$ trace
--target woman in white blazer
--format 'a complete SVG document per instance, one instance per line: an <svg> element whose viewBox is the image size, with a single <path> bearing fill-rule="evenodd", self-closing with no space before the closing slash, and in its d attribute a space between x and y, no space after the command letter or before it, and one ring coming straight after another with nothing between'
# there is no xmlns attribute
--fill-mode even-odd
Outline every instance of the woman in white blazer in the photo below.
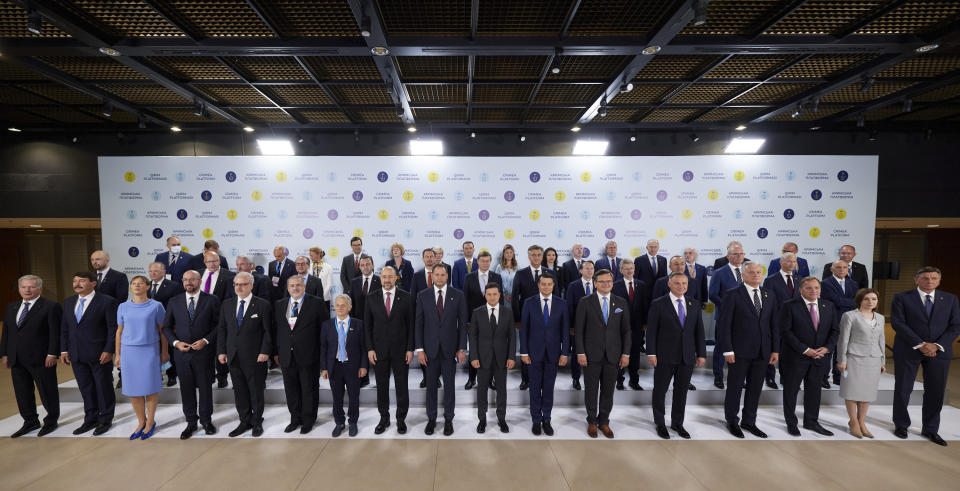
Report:
<svg viewBox="0 0 960 491"><path fill-rule="evenodd" d="M879 301L879 294L875 289L859 289L855 297L856 310L846 312L840 319L840 332L837 349L838 370L843 374L838 395L846 401L846 407L850 420L848 424L852 435L858 438L864 436L874 438L865 425L865 419L870 402L876 400L879 378L885 371L884 317L875 311Z"/></svg>

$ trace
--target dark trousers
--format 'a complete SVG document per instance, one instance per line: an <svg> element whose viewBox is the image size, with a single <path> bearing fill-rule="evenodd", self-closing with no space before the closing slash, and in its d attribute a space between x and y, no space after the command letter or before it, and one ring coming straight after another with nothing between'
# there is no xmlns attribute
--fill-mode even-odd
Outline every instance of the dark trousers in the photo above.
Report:
<svg viewBox="0 0 960 491"><path fill-rule="evenodd" d="M725 362L721 349L720 351L719 342L716 342L713 352L712 365L712 369L714 377L718 377L723 378L723 367Z"/></svg>
<svg viewBox="0 0 960 491"><path fill-rule="evenodd" d="M671 379L673 381L673 394L671 410L671 426L681 426L684 420L686 399L689 385L693 371L693 367L687 365L658 363L654 370L654 383L652 405L655 424L665 426L665 401L666 393L670 386Z"/></svg>
<svg viewBox="0 0 960 491"><path fill-rule="evenodd" d="M236 408L241 422L255 426L263 422L265 381L267 370L267 362L256 362L255 358L247 362L242 362L236 358L230 362L229 371L233 385Z"/></svg>
<svg viewBox="0 0 960 491"><path fill-rule="evenodd" d="M225 380L229 374L229 364L222 364L218 362L215 365L215 371L216 379L221 379Z"/></svg>
<svg viewBox="0 0 960 491"><path fill-rule="evenodd" d="M533 423L550 422L553 404L555 383L558 367L556 362L551 362L545 356L538 361L534 361L529 365L523 365L528 367L529 379L529 389L530 411Z"/></svg>
<svg viewBox="0 0 960 491"><path fill-rule="evenodd" d="M836 367L838 362L836 352L831 352L827 356L830 362L831 370L823 370L823 375L822 377L824 381L829 381L832 372L834 382L835 381L839 381L841 378L841 374ZM838 383L834 385L840 385Z"/></svg>
<svg viewBox="0 0 960 491"><path fill-rule="evenodd" d="M31 422L38 421L39 416L36 407L36 402L34 392L35 385L43 406L47 414L44 418L44 424L56 424L60 413L56 366L48 368L42 364L34 365L26 365L18 362L10 367L16 400L20 414L25 422Z"/></svg>
<svg viewBox="0 0 960 491"><path fill-rule="evenodd" d="M775 382L776 369L776 365L768 365L765 376L767 381ZM783 383L783 369L781 363L781 383Z"/></svg>
<svg viewBox="0 0 960 491"><path fill-rule="evenodd" d="M581 366L576 362L577 358L577 355L575 343L570 341L569 346L569 355L568 357L572 380L579 381L581 374ZM573 336L571 333L571 341L573 340Z"/></svg>
<svg viewBox="0 0 960 491"><path fill-rule="evenodd" d="M215 361L213 347L207 346L201 352L188 355L174 349L172 359L177 359L180 370L179 377L183 413L188 424L196 424L198 420L204 425L212 423L213 401L211 384L214 378L214 365ZM199 401L199 418L198 415L198 399Z"/></svg>
<svg viewBox="0 0 960 491"><path fill-rule="evenodd" d="M757 411L760 395L764 382L764 377L768 360L761 358L747 359L737 355L736 362L728 365L727 384L724 404L725 408L725 416L727 423L736 424L740 422L738 415L744 382L747 382L746 394L743 400L742 419L742 424L754 425L756 421Z"/></svg>
<svg viewBox="0 0 960 491"><path fill-rule="evenodd" d="M291 350L291 361L289 366L281 366L286 401L291 418L291 422L306 425L311 425L316 422L319 402L319 363L299 364Z"/></svg>
<svg viewBox="0 0 960 491"><path fill-rule="evenodd" d="M632 328L632 343L630 351L630 360L626 370L629 374L629 378L630 382L639 382L639 371L640 361L642 354L642 350L644 346L644 330L642 328ZM625 369L619 369L617 378L618 382L624 382L624 378Z"/></svg>
<svg viewBox="0 0 960 491"><path fill-rule="evenodd" d="M353 425L357 423L359 415L359 395L360 387L359 364L355 362L349 362L345 363L334 360L332 370L328 375L330 382L333 399L333 411L335 423L342 426L349 417L349 424ZM346 416L344 410L344 397L345 391L349 399L349 407Z"/></svg>
<svg viewBox="0 0 960 491"><path fill-rule="evenodd" d="M895 389L893 409L893 422L897 428L909 428L911 420L908 411L908 405L918 369L922 364L923 370L923 383L924 391L922 405L922 432L937 433L939 429L940 419L940 413L943 405L950 360L910 354L895 357Z"/></svg>
<svg viewBox="0 0 960 491"><path fill-rule="evenodd" d="M454 417L455 395L455 377L457 362L455 358L444 359L439 353L434 358L428 358L426 369L427 383L426 410L429 421L436 421L438 409L438 380L442 374L444 389L444 415L445 421L451 422Z"/></svg>
<svg viewBox="0 0 960 491"><path fill-rule="evenodd" d="M609 425L609 416L612 409L618 368L616 364L610 363L605 359L601 361L588 361L587 365L583 367L585 388L585 404L587 412L587 424L604 425Z"/></svg>
<svg viewBox="0 0 960 491"><path fill-rule="evenodd" d="M507 370L505 366L494 366L495 360L490 360L488 364L481 364L481 368L477 369L478 377L477 397L478 413L479 420L485 421L488 407L488 395L490 380L493 379L496 390L496 412L498 421L505 420L507 401L507 386L506 382ZM531 386L531 395L533 390Z"/></svg>
<svg viewBox="0 0 960 491"><path fill-rule="evenodd" d="M382 421L390 421L390 397L389 393L390 385L390 375L393 374L397 405L396 416L398 421L404 420L408 411L409 405L408 382L408 366L403 355L399 356L394 356L386 352L383 357L379 357L373 368L376 381L378 410Z"/></svg>
<svg viewBox="0 0 960 491"><path fill-rule="evenodd" d="M803 382L804 394L803 406L804 410L803 425L817 424L818 420L821 398L821 386L822 374L828 368L811 362L801 360L801 361L781 362L781 382L783 386L783 408L785 421L788 426L797 426L798 420L795 410L801 382Z"/></svg>
<svg viewBox="0 0 960 491"><path fill-rule="evenodd" d="M99 361L87 362L72 361L73 372L83 399L85 416L84 423L97 423L104 424L111 423L114 416L116 399L112 379L112 361L101 365Z"/></svg>

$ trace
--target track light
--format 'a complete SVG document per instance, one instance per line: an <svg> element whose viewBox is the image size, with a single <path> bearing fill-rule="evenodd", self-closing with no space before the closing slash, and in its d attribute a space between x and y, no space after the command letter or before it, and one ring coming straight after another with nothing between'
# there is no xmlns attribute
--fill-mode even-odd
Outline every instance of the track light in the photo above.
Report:
<svg viewBox="0 0 960 491"><path fill-rule="evenodd" d="M856 122L856 126L857 128L861 128L865 127L865 116L861 114L857 119Z"/></svg>
<svg viewBox="0 0 960 491"><path fill-rule="evenodd" d="M620 85L620 90L619 88L620 93L627 93L633 90L635 85L629 82L625 82Z"/></svg>
<svg viewBox="0 0 960 491"><path fill-rule="evenodd" d="M555 48L555 54L551 62L550 72L555 75L561 73L561 66L560 68L562 48Z"/></svg>
<svg viewBox="0 0 960 491"><path fill-rule="evenodd" d="M747 126L742 124L735 127L736 132L737 131L743 131L748 128L747 127Z"/></svg>
<svg viewBox="0 0 960 491"><path fill-rule="evenodd" d="M707 0L696 0L694 7L694 14L693 25L698 27L705 24L707 20Z"/></svg>
<svg viewBox="0 0 960 491"><path fill-rule="evenodd" d="M799 117L801 113L801 106L797 105L791 114L791 118L795 119Z"/></svg>
<svg viewBox="0 0 960 491"><path fill-rule="evenodd" d="M876 81L875 77L865 77L862 83L860 90L862 93L866 93L872 88Z"/></svg>
<svg viewBox="0 0 960 491"><path fill-rule="evenodd" d="M171 126L170 129L172 132L177 133L181 132L183 130L178 126Z"/></svg>
<svg viewBox="0 0 960 491"><path fill-rule="evenodd" d="M371 37L371 21L369 16L364 15L361 19L360 28L360 32L361 36L366 37Z"/></svg>
<svg viewBox="0 0 960 491"><path fill-rule="evenodd" d="M903 111L904 113L908 113L912 111L912 106L913 102L912 99L905 99L903 102Z"/></svg>
<svg viewBox="0 0 960 491"><path fill-rule="evenodd" d="M304 139L301 133L299 132L297 132L296 137L296 141L299 143L303 143L304 141Z"/></svg>
<svg viewBox="0 0 960 491"><path fill-rule="evenodd" d="M16 127L8 127L8 131L18 133L22 131L22 130Z"/></svg>
<svg viewBox="0 0 960 491"><path fill-rule="evenodd" d="M600 106L598 110L598 116L601 118L605 118L607 115L607 106L606 97L604 97L601 101Z"/></svg>
<svg viewBox="0 0 960 491"><path fill-rule="evenodd" d="M915 50L916 53L926 53L934 50L940 47L938 43L932 43L930 44L924 45L917 48Z"/></svg>
<svg viewBox="0 0 960 491"><path fill-rule="evenodd" d="M700 139L700 137L695 133L690 133L688 136L688 137L691 141L695 143L699 141Z"/></svg>
<svg viewBox="0 0 960 491"><path fill-rule="evenodd" d="M521 144L522 143L526 141L526 136L522 134L519 134L518 136L518 140Z"/></svg>
<svg viewBox="0 0 960 491"><path fill-rule="evenodd" d="M405 112L402 106L397 106L395 110L395 113L398 118L403 118L405 114Z"/></svg>
<svg viewBox="0 0 960 491"><path fill-rule="evenodd" d="M200 116L201 118L204 114L204 106L202 102L198 101L196 101L194 105L194 109L193 114L196 116Z"/></svg>
<svg viewBox="0 0 960 491"><path fill-rule="evenodd" d="M878 138L878 131L876 130L872 130L869 135L868 140L868 141L872 142L876 142Z"/></svg>
<svg viewBox="0 0 960 491"><path fill-rule="evenodd" d="M146 127L146 120L142 115L138 117L138 128L141 129L145 129Z"/></svg>
<svg viewBox="0 0 960 491"><path fill-rule="evenodd" d="M105 102L102 107L101 111L103 115L107 117L111 117L112 115L112 107L110 103L109 102Z"/></svg>
<svg viewBox="0 0 960 491"><path fill-rule="evenodd" d="M250 133L254 132L255 130L253 127L249 126L245 126L244 128L243 126L243 131Z"/></svg>
<svg viewBox="0 0 960 491"><path fill-rule="evenodd" d="M37 35L41 35L42 31L42 17L38 11L32 10L28 12L27 26L27 30L31 33Z"/></svg>

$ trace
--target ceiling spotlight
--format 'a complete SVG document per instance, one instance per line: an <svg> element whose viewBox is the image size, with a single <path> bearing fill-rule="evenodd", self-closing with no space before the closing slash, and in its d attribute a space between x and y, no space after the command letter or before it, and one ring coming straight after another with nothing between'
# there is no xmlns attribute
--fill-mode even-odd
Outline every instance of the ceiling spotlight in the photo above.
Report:
<svg viewBox="0 0 960 491"><path fill-rule="evenodd" d="M817 131L821 129L821 127L819 126L813 126L809 128L812 131Z"/></svg>
<svg viewBox="0 0 960 491"><path fill-rule="evenodd" d="M395 110L395 113L398 118L403 118L405 114L404 108L401 106L397 106Z"/></svg>
<svg viewBox="0 0 960 491"><path fill-rule="evenodd" d="M105 102L102 107L101 112L104 116L109 117L113 116L112 115L112 107L110 103L109 102Z"/></svg>
<svg viewBox="0 0 960 491"><path fill-rule="evenodd" d="M876 130L872 130L869 135L868 140L868 141L872 142L876 142L878 138L878 131Z"/></svg>
<svg viewBox="0 0 960 491"><path fill-rule="evenodd" d="M8 131L18 133L22 131L22 130L16 127L8 127Z"/></svg>
<svg viewBox="0 0 960 491"><path fill-rule="evenodd" d="M654 55L661 51L661 46L657 45L652 45L647 47L642 50L642 54L647 55Z"/></svg>
<svg viewBox="0 0 960 491"><path fill-rule="evenodd" d="M801 107L802 106L798 105L794 108L794 110L791 114L791 118L795 119L799 117L801 113Z"/></svg>
<svg viewBox="0 0 960 491"><path fill-rule="evenodd" d="M389 54L389 50L385 47L377 46L376 47L372 47L371 50L372 54L378 56L385 56Z"/></svg>
<svg viewBox="0 0 960 491"><path fill-rule="evenodd" d="M758 152L760 148L766 140L762 138L733 138L724 150L724 153L731 154L754 154Z"/></svg>
<svg viewBox="0 0 960 491"><path fill-rule="evenodd" d="M75 136L71 138L72 143L79 143L80 140L79 137Z"/></svg>
<svg viewBox="0 0 960 491"><path fill-rule="evenodd" d="M861 114L857 119L856 122L856 127L859 128L863 128L865 125L866 119L865 121L865 116Z"/></svg>
<svg viewBox="0 0 960 491"><path fill-rule="evenodd" d="M114 57L121 56L121 53L117 50L113 48L109 47L101 47L100 49L99 47L99 52L106 55Z"/></svg>
<svg viewBox="0 0 960 491"><path fill-rule="evenodd" d="M522 134L521 134L519 135L518 136L518 141L522 143L526 141L526 136Z"/></svg>
<svg viewBox="0 0 960 491"><path fill-rule="evenodd" d="M581 129L581 127L577 126L573 126L570 131L575 132L575 133L580 131Z"/></svg>
<svg viewBox="0 0 960 491"><path fill-rule="evenodd" d="M629 137L629 141L632 142L636 142L637 140L637 134L635 133Z"/></svg>
<svg viewBox="0 0 960 491"><path fill-rule="evenodd" d="M362 37L371 37L371 21L369 16L364 15L361 19L360 28L360 33Z"/></svg>
<svg viewBox="0 0 960 491"><path fill-rule="evenodd" d="M204 106L202 102L198 101L196 101L194 107L193 115L197 116L201 116L201 118L204 114Z"/></svg>
<svg viewBox="0 0 960 491"><path fill-rule="evenodd" d="M254 132L255 131L253 127L249 126L245 126L244 128L243 126L243 131L250 133Z"/></svg>
<svg viewBox="0 0 960 491"><path fill-rule="evenodd" d="M628 82L620 85L620 90L619 88L620 93L627 93L633 90L634 88L634 84Z"/></svg>
<svg viewBox="0 0 960 491"><path fill-rule="evenodd" d="M915 50L916 53L926 53L935 50L940 47L938 43L929 43L931 44L924 45L917 48Z"/></svg>
<svg viewBox="0 0 960 491"><path fill-rule="evenodd" d="M700 139L700 137L695 133L690 133L688 136L688 137L691 141L695 143L699 141Z"/></svg>
<svg viewBox="0 0 960 491"><path fill-rule="evenodd" d="M407 131L411 133L413 133L417 132L417 128L414 126L409 126L408 128L407 126Z"/></svg>
<svg viewBox="0 0 960 491"><path fill-rule="evenodd" d="M736 132L737 131L744 131L747 127L747 126L742 124L735 127Z"/></svg>
<svg viewBox="0 0 960 491"><path fill-rule="evenodd" d="M39 12L32 10L28 12L27 26L27 30L31 33L37 35L41 35L42 31L42 18Z"/></svg>
<svg viewBox="0 0 960 491"><path fill-rule="evenodd" d="M182 131L182 129L178 126L171 126L170 129L173 132L178 133Z"/></svg>
<svg viewBox="0 0 960 491"><path fill-rule="evenodd" d="M913 102L912 99L905 99L903 102L903 112L908 113L912 111L912 106Z"/></svg>
<svg viewBox="0 0 960 491"><path fill-rule="evenodd" d="M865 77L862 83L860 90L862 93L866 93L872 88L876 81L875 77Z"/></svg>
<svg viewBox="0 0 960 491"><path fill-rule="evenodd" d="M694 7L694 14L693 25L698 27L705 24L707 20L707 0L696 0Z"/></svg>
<svg viewBox="0 0 960 491"><path fill-rule="evenodd" d="M304 139L299 131L296 135L296 141L299 143L303 143L304 141Z"/></svg>
<svg viewBox="0 0 960 491"><path fill-rule="evenodd" d="M471 139L475 139L476 137L476 133L472 131L470 133L469 131L469 136Z"/></svg>
<svg viewBox="0 0 960 491"><path fill-rule="evenodd" d="M550 72L555 75L560 73L561 69L560 65L561 61L562 48L555 48L555 54L551 62L550 68Z"/></svg>
<svg viewBox="0 0 960 491"><path fill-rule="evenodd" d="M607 113L606 98L604 97L601 101L600 108L599 106L598 112L598 116L602 118L606 117Z"/></svg>

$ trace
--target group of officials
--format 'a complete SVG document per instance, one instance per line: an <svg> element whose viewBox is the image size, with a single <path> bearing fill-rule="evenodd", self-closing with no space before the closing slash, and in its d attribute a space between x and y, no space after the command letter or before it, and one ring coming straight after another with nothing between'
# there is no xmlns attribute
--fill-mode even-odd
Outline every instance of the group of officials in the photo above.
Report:
<svg viewBox="0 0 960 491"><path fill-rule="evenodd" d="M875 311L879 293L869 288L865 266L853 261L856 249L846 244L819 280L811 275L795 244L789 242L767 268L745 259L741 243L732 241L709 275L692 247L671 258L658 255L659 241L649 240L644 254L632 260L617 257L617 243L609 241L597 262L584 258L581 244L571 247L572 258L560 265L555 248L527 247L529 266L518 269L513 246L505 246L494 268L492 255L466 241L453 267L443 262L441 248L423 249L424 268L414 272L401 243L391 245L391 258L377 273L359 237L353 237L340 268L341 295L331 294L332 270L319 247L293 260L281 245L261 275L247 256L237 257L237 273L230 271L216 241L207 241L201 254L190 256L173 236L143 276L132 278L109 267L109 254L97 250L91 257L92 272L78 272L73 279L74 294L61 304L42 298L42 278L28 274L18 280L20 299L5 310L0 356L11 371L23 425L14 438L38 429L40 437L56 429L59 412L56 361L71 365L84 402L84 422L73 434L108 432L114 416L113 364L124 370L123 393L130 397L140 425L130 439L147 439L154 433L161 364L170 358L169 385L179 382L187 426L180 435L184 440L200 429L214 435L212 383L225 387L228 373L231 379L240 423L229 435L262 434L266 373L272 363L281 369L290 419L285 432L309 433L317 421L320 377L329 381L334 400L334 436L358 434L359 391L374 371L380 420L373 431L380 435L391 425L389 387L394 377L397 433L406 433L408 367L415 356L424 374L428 436L437 430L438 388L444 385L444 436L453 433L457 365L469 362L467 390L477 387L478 433L485 432L489 388L495 390L498 428L506 433L506 370L522 367L521 389L529 389L532 433L552 435L551 414L558 368L570 365L573 387L578 390L583 373L588 436L615 437L609 423L615 390L639 386L639 358L645 354L654 371L653 415L659 437L670 438L665 419L665 394L674 382L670 428L683 438L691 438L682 421L693 368L706 365L706 347L702 311L708 300L716 306L715 386L724 389L723 364L728 364L724 413L729 432L742 439L744 430L762 438L767 436L755 423L763 382L774 389L778 361L788 433L800 435L795 408L801 382L804 387L803 428L825 436L833 434L817 423L821 387L828 387L831 370L850 414L850 434L872 437L863 420L884 367L883 317ZM897 294L892 304L896 382L893 418L897 437L906 438L910 420L906 410L918 366L924 367L923 436L944 446L938 427L953 343L960 332L960 308L954 295L939 290L940 270L925 266L915 276L917 289ZM47 414L41 426L34 402L35 385Z"/></svg>

